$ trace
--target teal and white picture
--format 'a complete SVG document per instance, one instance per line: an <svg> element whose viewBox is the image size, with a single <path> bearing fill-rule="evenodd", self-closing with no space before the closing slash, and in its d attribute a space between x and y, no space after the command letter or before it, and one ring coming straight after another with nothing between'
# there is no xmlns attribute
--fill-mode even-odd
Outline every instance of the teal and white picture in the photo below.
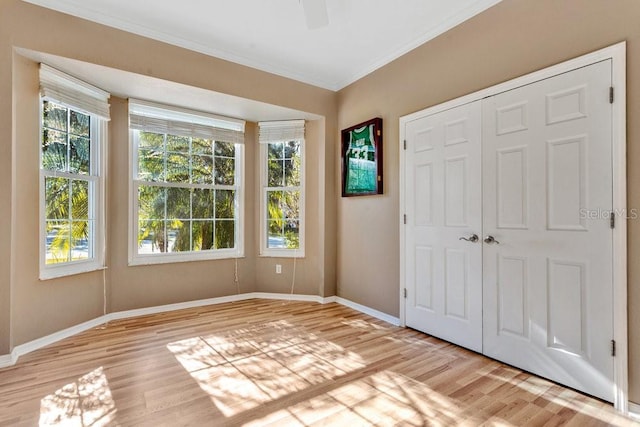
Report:
<svg viewBox="0 0 640 427"><path fill-rule="evenodd" d="M382 119L376 118L344 130L342 132L343 187L342 196L348 196L382 194Z"/></svg>

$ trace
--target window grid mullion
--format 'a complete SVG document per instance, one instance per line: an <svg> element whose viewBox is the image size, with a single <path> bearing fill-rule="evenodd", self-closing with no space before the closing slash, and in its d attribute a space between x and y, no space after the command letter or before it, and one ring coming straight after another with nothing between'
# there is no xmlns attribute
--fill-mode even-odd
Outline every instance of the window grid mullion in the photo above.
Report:
<svg viewBox="0 0 640 427"><path fill-rule="evenodd" d="M151 181L135 179L134 178L133 182L139 185L143 185L159 187L168 188L182 188L195 189L228 190L236 191L239 187L236 185L224 185L202 184L176 183L171 182L167 183L159 181ZM80 176L84 178L84 175ZM75 179L75 176L71 177Z"/></svg>
<svg viewBox="0 0 640 427"><path fill-rule="evenodd" d="M193 233L192 235L193 227L193 189L190 189L189 194L189 230L189 251L193 251ZM189 181L192 185L193 181L193 139L191 136L189 139L188 155L189 157L189 166L188 170L189 176Z"/></svg>
<svg viewBox="0 0 640 427"><path fill-rule="evenodd" d="M66 112L66 132L65 136L66 142L66 164L65 168L67 172L71 172L70 164L71 162L71 152L70 129L70 119L71 109L67 107Z"/></svg>
<svg viewBox="0 0 640 427"><path fill-rule="evenodd" d="M165 187L163 190L164 205L162 222L163 224L163 245L165 246L165 250L167 253L169 249L168 234L167 227L168 229L168 222L167 217L168 213L167 209L168 201L168 189ZM163 178L164 182L167 182L168 174L168 162L167 141L168 135L164 133L163 138Z"/></svg>

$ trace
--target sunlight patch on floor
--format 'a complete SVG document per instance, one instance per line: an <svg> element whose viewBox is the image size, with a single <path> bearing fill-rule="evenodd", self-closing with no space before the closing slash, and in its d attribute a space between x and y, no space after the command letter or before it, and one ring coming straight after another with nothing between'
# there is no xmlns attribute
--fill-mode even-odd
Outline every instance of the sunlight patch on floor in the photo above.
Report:
<svg viewBox="0 0 640 427"><path fill-rule="evenodd" d="M363 329L371 331L372 330L387 331L391 328L379 325L372 322L367 321L360 319L346 319L341 321L342 324L355 328Z"/></svg>
<svg viewBox="0 0 640 427"><path fill-rule="evenodd" d="M245 426L286 425L297 425L306 426L318 423L325 425L392 425L398 424L420 426L424 425L441 426L458 425L468 421L458 415L459 409L453 401L435 392L426 385L405 376L389 371L382 371L348 383L299 403L290 406L249 422Z"/></svg>
<svg viewBox="0 0 640 427"><path fill-rule="evenodd" d="M43 398L41 403L39 426L68 426L97 427L107 425L115 419L116 407L105 375L101 367L66 385L55 392Z"/></svg>
<svg viewBox="0 0 640 427"><path fill-rule="evenodd" d="M201 389L209 395L216 406L225 416L230 417L277 399L300 392L312 385L323 383L364 367L365 361L355 353L347 350L338 345L292 325L285 321L276 321L169 343L167 348L198 383Z"/></svg>

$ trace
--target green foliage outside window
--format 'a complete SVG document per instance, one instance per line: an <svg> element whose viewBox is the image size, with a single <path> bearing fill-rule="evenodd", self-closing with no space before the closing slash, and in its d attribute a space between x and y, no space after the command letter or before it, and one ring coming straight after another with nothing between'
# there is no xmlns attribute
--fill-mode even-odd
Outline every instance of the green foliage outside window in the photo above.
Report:
<svg viewBox="0 0 640 427"><path fill-rule="evenodd" d="M234 144L212 140L146 132L139 132L138 147L138 252L142 254L198 251L235 248L236 213L235 208L236 194L235 183L236 160Z"/></svg>
<svg viewBox="0 0 640 427"><path fill-rule="evenodd" d="M301 141L288 141L290 142L269 143L267 148L268 152L267 165L267 248L277 248L296 249L300 247L300 208L301 164Z"/></svg>
<svg viewBox="0 0 640 427"><path fill-rule="evenodd" d="M87 259L91 256L90 243L94 220L90 216L89 207L93 184L83 177L91 174L91 155L90 116L46 100L42 103L43 117L41 141L41 166L44 171L45 225L46 250L45 257L46 265ZM65 177L55 176L58 171L64 173Z"/></svg>

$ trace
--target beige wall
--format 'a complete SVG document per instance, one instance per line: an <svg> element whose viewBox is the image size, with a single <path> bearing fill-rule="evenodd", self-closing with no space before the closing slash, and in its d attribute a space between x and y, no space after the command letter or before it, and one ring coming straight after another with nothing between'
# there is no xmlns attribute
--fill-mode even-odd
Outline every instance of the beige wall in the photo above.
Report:
<svg viewBox="0 0 640 427"><path fill-rule="evenodd" d="M628 42L627 60L628 176L628 207L640 207L640 146L635 143L640 135L640 28L640 2L635 0L505 0L492 8L435 39L423 45L339 92L339 128L343 128L376 116L384 118L384 144L385 192L384 196L342 199L338 203L338 266L337 283L339 295L393 315L399 314L399 145L399 117L624 40ZM630 391L632 400L640 403L640 289L637 285L640 278L640 265L635 261L640 254L640 224L636 221L629 221L629 328L630 350Z"/></svg>
<svg viewBox="0 0 640 427"><path fill-rule="evenodd" d="M103 313L103 271L44 281L38 280L38 197L39 127L38 64L13 52L16 47L105 66L307 112L324 118L308 122L307 153L313 159L307 171L307 258L297 261L296 292L314 295L332 295L335 289L335 256L325 257L327 249L335 247L335 233L325 234L319 230L335 229L335 202L335 192L333 163L325 164L326 153L335 152L334 141L324 135L336 135L336 93L78 19L16 0L1 0L0 5L0 178L6 185L0 186L0 271L0 355L8 353L15 346L94 318ZM235 260L223 260L128 267L127 261L128 199L128 121L126 100L112 97L112 121L109 125L107 193L107 269L104 275L107 292L107 311L116 311L235 294L237 290L234 280ZM258 258L257 218L258 158L255 123L248 122L246 130L245 167L245 257L238 260L240 291L289 292L292 281L291 259ZM283 264L283 274L275 276L275 262Z"/></svg>
<svg viewBox="0 0 640 427"><path fill-rule="evenodd" d="M15 241L12 250L12 266L14 273L11 284L12 307L11 320L11 328L14 339L21 340L30 340L61 329L61 325L71 326L78 323L79 319L89 320L102 313L102 292L103 276L102 272L97 272L41 282L38 278L39 266L39 236L39 146L39 81L38 64L14 54L14 79L15 143L14 147L15 165L21 165L14 170L16 185L14 197L15 215L13 234Z"/></svg>
<svg viewBox="0 0 640 427"><path fill-rule="evenodd" d="M12 53L16 46L318 114L325 118L310 124L309 152L317 157L307 170L307 214L311 216L307 226L307 259L296 263L295 293L340 296L396 316L399 310L398 207L398 120L401 116L627 39L628 43L628 133L629 207L639 206L640 150L633 143L640 133L640 85L635 77L640 71L640 1L631 0L507 0L335 94L325 90L74 18L15 0L0 1L0 183L0 190L0 356L16 345L100 315L102 311L102 272L42 282L37 280L37 216L37 121L37 67L33 62ZM234 261L195 262L149 267L128 267L126 233L128 221L126 167L127 159L126 101L113 97L108 187L108 265L106 274L109 311L113 311L236 293L233 281ZM339 130L377 115L385 120L385 195L343 199L339 197ZM257 152L254 124L247 124L246 258L239 260L241 291L290 292L293 260L257 258ZM633 220L629 225L630 384L632 401L640 402L640 289L635 285L640 276L640 266L634 263L640 228ZM283 275L275 275L274 263L283 264Z"/></svg>

